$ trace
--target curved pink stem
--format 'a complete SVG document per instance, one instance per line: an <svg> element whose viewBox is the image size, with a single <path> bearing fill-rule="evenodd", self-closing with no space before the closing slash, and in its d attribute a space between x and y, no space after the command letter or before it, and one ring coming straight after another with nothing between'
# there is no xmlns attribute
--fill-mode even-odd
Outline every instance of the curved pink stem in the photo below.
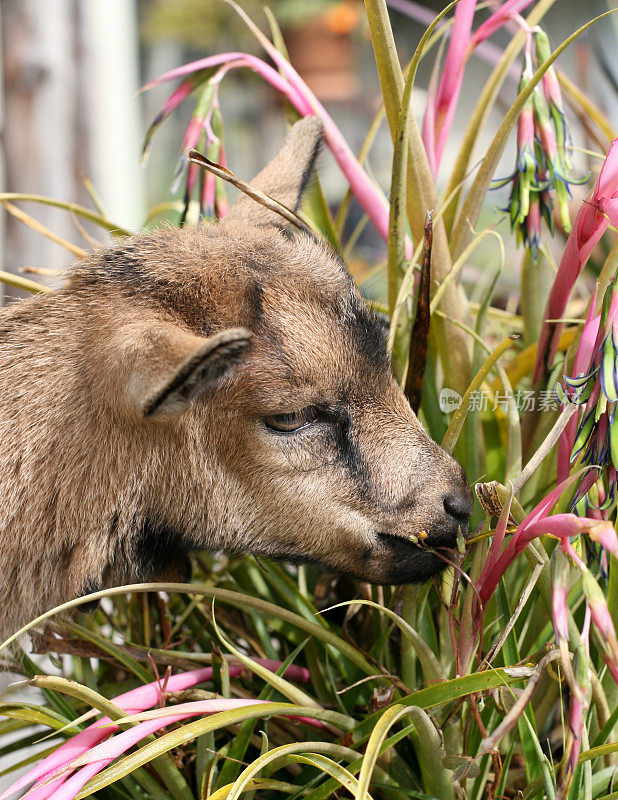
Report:
<svg viewBox="0 0 618 800"><path fill-rule="evenodd" d="M55 751L33 767L0 795L0 800L5 799L34 781L44 781L60 768L84 752L94 747L117 730L118 726L111 724L109 717L103 717L59 746ZM160 681L155 681L128 691L112 698L112 702L129 715L154 707L162 698ZM181 691L212 679L212 667L206 667L171 676L167 681L165 692ZM309 682L311 673L306 668L290 665L284 675L292 680ZM281 662L265 659L253 659L274 673L281 666ZM52 784L47 784L43 788L32 791L31 796L37 800L46 800L53 792L44 791ZM230 677L235 677L242 673L243 667L232 665L229 668Z"/></svg>
<svg viewBox="0 0 618 800"><path fill-rule="evenodd" d="M538 382L551 368L558 346L563 327L562 323L551 323L546 321L562 318L575 283L592 252L610 223L614 225L618 225L618 139L615 139L611 144L593 192L583 202L578 212L572 229L569 235L547 303L544 316L546 320L543 324L538 344L536 361L533 374L533 383Z"/></svg>

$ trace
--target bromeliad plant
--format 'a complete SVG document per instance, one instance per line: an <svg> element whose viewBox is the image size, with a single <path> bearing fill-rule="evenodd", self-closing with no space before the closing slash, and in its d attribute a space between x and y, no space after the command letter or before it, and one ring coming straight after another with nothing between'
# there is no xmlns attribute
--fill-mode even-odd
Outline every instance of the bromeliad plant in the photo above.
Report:
<svg viewBox="0 0 618 800"><path fill-rule="evenodd" d="M239 51L212 55L169 72L150 84L180 81L146 134L145 156L159 125L184 101L195 101L173 180L184 187L177 224L226 216L225 180L243 186L229 171L219 96L227 74L249 68L281 94L292 114L321 116L327 142L355 197L385 242L386 267L370 265L370 275L386 274L384 297L369 301L391 316L390 346L394 372L432 435L462 462L480 497L471 534L445 562L443 578L423 587L370 587L323 575L314 567L288 568L250 558L196 557L192 584L142 584L89 595L102 603L91 617L46 615L32 624L34 652L48 655L66 677L44 673L49 663L23 655L12 665L43 693L44 704L4 699L0 734L12 734L0 753L14 755L4 774L28 768L0 797L6 800L23 791L37 800L68 800L85 797L193 800L284 795L322 800L343 789L357 798L613 798L618 752L618 541L615 530L618 453L617 247L618 143L607 119L555 66L559 56L594 19L552 51L540 24L554 0L511 0L495 5L480 25L481 3L465 0L447 6L425 32L405 69L399 64L385 0L364 0L394 155L389 200L365 167L379 118L357 158L334 122L289 61L276 21L270 14L271 42L235 3L228 2L253 31L269 60ZM521 316L500 302L500 271L479 262L479 244L496 241L504 270L507 232L497 223L477 232L498 164L512 136L517 142L509 212L516 238L525 244L524 277L530 276L537 251L548 250L540 219L542 209L549 224L554 200L561 221L554 246L563 250L555 282L521 281ZM442 193L436 184L470 56L500 28L515 30L478 99ZM603 148L600 173L588 198L570 203L571 151L561 87L574 115L585 114ZM347 256L354 255L357 232L345 239L348 196L333 217L317 180L301 221ZM519 56L523 63L520 87L480 164L474 165L474 147L497 96ZM130 234L96 211L32 195L0 195L7 210L44 235L53 235L14 204L26 200L57 204L118 236ZM417 66L440 45L420 132L410 107ZM45 291L46 286L20 277L0 275L24 290ZM577 279L589 310L570 300ZM544 315L538 310L536 291L549 297ZM26 749L40 741L45 750L32 757ZM398 0L398 9L416 13L414 4ZM75 256L86 251L66 242Z"/></svg>
<svg viewBox="0 0 618 800"><path fill-rule="evenodd" d="M550 232L554 230L553 209L553 195L556 200L562 228L567 234L571 228L569 210L570 184L579 183L570 175L571 161L568 145L570 140L559 83L554 68L550 66L544 74L542 83L535 87L519 117L518 124L516 169L514 175L506 181L512 183L508 208L512 229L516 234L518 243L524 243L531 252L532 258L536 263L541 239L540 221L543 216ZM529 30L522 19L526 36L526 46L524 52L524 63L519 88L520 92L534 75L534 69L550 57L551 53L548 37L542 29ZM533 40L535 45L536 60L533 67Z"/></svg>

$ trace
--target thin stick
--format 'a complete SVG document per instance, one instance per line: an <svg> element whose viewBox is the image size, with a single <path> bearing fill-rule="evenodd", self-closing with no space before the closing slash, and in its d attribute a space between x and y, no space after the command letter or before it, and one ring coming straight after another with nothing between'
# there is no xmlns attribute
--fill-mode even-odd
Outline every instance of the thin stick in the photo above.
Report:
<svg viewBox="0 0 618 800"><path fill-rule="evenodd" d="M26 225L39 233L70 251L71 253L80 258L84 258L88 255L88 251L75 245L59 236L25 212L7 200L0 200L5 209L13 216Z"/></svg>
<svg viewBox="0 0 618 800"><path fill-rule="evenodd" d="M235 176L230 170L209 160L207 157L195 150L190 150L188 154L189 160L234 186L242 192L270 210L278 214L304 232L314 236L314 233L306 222L305 222L293 211L275 199Z"/></svg>
<svg viewBox="0 0 618 800"><path fill-rule="evenodd" d="M479 753L484 754L493 749L496 745L514 726L526 707L533 695L547 665L560 657L559 651L556 649L547 654L539 663L535 669L526 686L511 709L497 728L488 736L484 737L479 748Z"/></svg>

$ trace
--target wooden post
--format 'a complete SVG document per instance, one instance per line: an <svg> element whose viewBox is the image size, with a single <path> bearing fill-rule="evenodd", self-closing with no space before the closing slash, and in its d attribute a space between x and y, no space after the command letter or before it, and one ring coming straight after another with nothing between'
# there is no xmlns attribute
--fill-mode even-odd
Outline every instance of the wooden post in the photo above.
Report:
<svg viewBox="0 0 618 800"><path fill-rule="evenodd" d="M82 179L90 178L112 217L119 225L139 227L144 219L143 176L139 167L139 150L143 127L139 111L138 40L135 0L44 0L2 0L2 28L4 107L3 139L5 151L4 191L46 195L92 206ZM6 228L0 264L11 272L30 265L57 269L69 266L74 257L61 246L42 237L4 213ZM89 249L68 212L36 204L22 204L22 208L58 235ZM99 230L88 228L100 241L109 238ZM6 298L20 296L15 289L5 291Z"/></svg>
<svg viewBox="0 0 618 800"><path fill-rule="evenodd" d="M4 0L2 26L4 58L4 135L6 166L5 191L37 193L70 200L83 200L79 178L83 168L83 155L78 150L78 108L77 75L80 68L76 37L78 18L75 0L49 0L43 5L37 0ZM53 268L65 267L72 260L70 254L60 246L43 238L7 215L5 244L3 256L5 268L14 271L22 266L35 265ZM61 236L78 242L79 237L70 216L58 209L30 205L26 210ZM16 296L16 291L9 290L7 296Z"/></svg>

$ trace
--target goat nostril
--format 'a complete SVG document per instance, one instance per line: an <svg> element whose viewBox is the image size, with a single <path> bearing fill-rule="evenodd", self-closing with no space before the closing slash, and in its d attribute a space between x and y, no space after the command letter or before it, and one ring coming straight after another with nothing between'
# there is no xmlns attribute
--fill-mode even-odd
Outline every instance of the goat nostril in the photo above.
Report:
<svg viewBox="0 0 618 800"><path fill-rule="evenodd" d="M443 503L447 514L453 517L459 522L465 523L467 526L472 510L472 505L471 498L467 495L454 493L445 496Z"/></svg>

